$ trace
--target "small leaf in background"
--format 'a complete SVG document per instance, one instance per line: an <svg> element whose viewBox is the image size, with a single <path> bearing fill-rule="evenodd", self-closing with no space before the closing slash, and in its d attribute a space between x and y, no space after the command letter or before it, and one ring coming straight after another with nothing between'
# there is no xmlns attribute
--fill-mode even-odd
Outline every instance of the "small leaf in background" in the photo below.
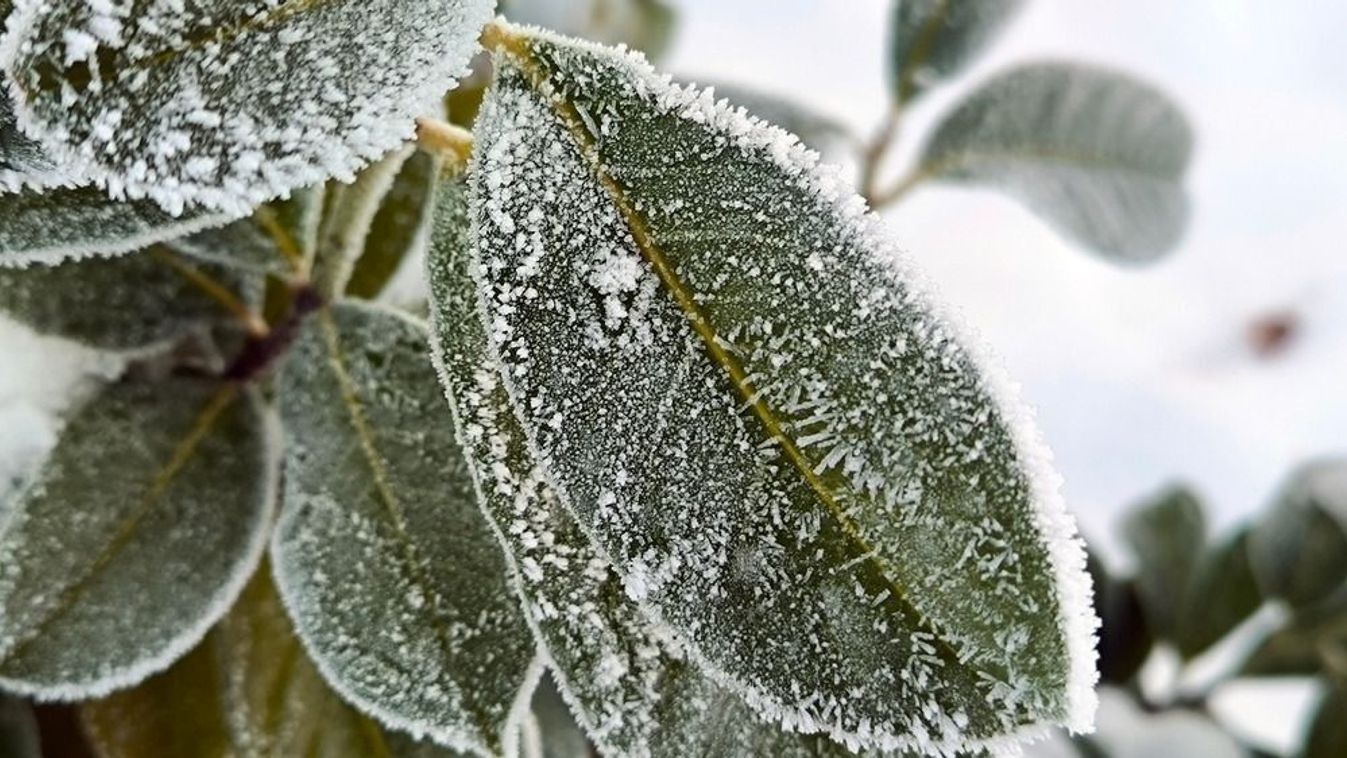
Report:
<svg viewBox="0 0 1347 758"><path fill-rule="evenodd" d="M437 187L433 242L428 268L434 303L435 356L483 505L510 557L518 591L560 686L602 754L630 756L744 755L819 756L849 753L821 737L790 734L760 718L740 699L667 650L662 633L626 595L620 577L600 555L549 486L528 450L527 440L514 415L479 316L469 249L466 189L462 182L445 180ZM546 744L552 731L569 732L539 711L534 708Z"/></svg>
<svg viewBox="0 0 1347 758"><path fill-rule="evenodd" d="M1079 63L1024 63L985 82L941 121L926 144L913 182L928 179L991 186L1005 191L1045 218L1070 239L1116 262L1142 263L1156 259L1176 246L1188 221L1188 201L1182 185L1194 141L1185 117L1165 95L1148 85L1119 73Z"/></svg>
<svg viewBox="0 0 1347 758"><path fill-rule="evenodd" d="M429 109L451 87L476 49L476 40L495 3L491 0L441 0L434 3L363 0L286 4L202 0L186 5L133 0L114 17L80 0L24 4L12 18L0 64L14 83L21 122L64 165L72 166L120 196L152 199L173 214L197 205L241 214L288 191L333 177L349 180L355 171L412 136L413 117Z"/></svg>
<svg viewBox="0 0 1347 758"><path fill-rule="evenodd" d="M153 204L145 201L125 202L111 200L99 190L89 187L52 189L42 192L27 190L0 194L0 267L21 267L34 263L54 264L63 260L123 254L166 240L227 223L231 216L193 210L175 218L165 213Z"/></svg>
<svg viewBox="0 0 1347 758"><path fill-rule="evenodd" d="M898 0L893 4L888 45L889 83L896 103L904 104L964 69L998 34L1022 4L1022 0Z"/></svg>
<svg viewBox="0 0 1347 758"><path fill-rule="evenodd" d="M4 758L42 758L39 742L38 726L31 707L26 701L0 694L0 755Z"/></svg>
<svg viewBox="0 0 1347 758"><path fill-rule="evenodd" d="M192 646L232 603L260 556L271 517L276 483L270 430L259 399L250 390L206 380L173 377L156 382L124 381L104 387L69 421L49 459L11 505L0 529L0 687L49 699L74 699L97 696L135 683L166 666Z"/></svg>
<svg viewBox="0 0 1347 758"><path fill-rule="evenodd" d="M69 339L91 347L107 350L141 350L167 344L231 318L229 299L235 307L261 301L261 282L255 277L240 277L226 269L204 265L199 267L161 246L127 256L66 262L55 266L35 264L23 269L0 268L0 312L41 334Z"/></svg>
<svg viewBox="0 0 1347 758"><path fill-rule="evenodd" d="M383 198L365 236L363 250L355 264L346 291L349 296L372 300L378 296L404 263L420 258L428 237L433 181L439 164L427 151L415 150L403 163L392 185Z"/></svg>
<svg viewBox="0 0 1347 758"><path fill-rule="evenodd" d="M1303 754L1304 758L1341 758L1347 754L1347 668L1342 668L1342 664L1347 664L1347 651L1343 651L1343 657L1339 661L1340 666L1321 702L1309 730L1306 746Z"/></svg>
<svg viewBox="0 0 1347 758"><path fill-rule="evenodd" d="M1324 599L1347 582L1347 461L1324 461L1305 466L1290 477L1272 506L1253 528L1249 545L1251 560L1259 585L1266 596L1279 598L1297 607L1311 605Z"/></svg>
<svg viewBox="0 0 1347 758"><path fill-rule="evenodd" d="M713 89L717 98L725 98L734 106L743 108L750 114L797 136L803 143L827 156L840 153L848 146L853 137L846 125L803 104L784 96L758 91L747 87L716 81L699 81L699 85Z"/></svg>
<svg viewBox="0 0 1347 758"><path fill-rule="evenodd" d="M1193 494L1185 489L1175 488L1161 494L1129 514L1122 526L1122 533L1137 559L1136 583L1148 621L1158 636L1171 640L1175 638L1186 590L1193 578L1205 541L1205 522L1201 505Z"/></svg>
<svg viewBox="0 0 1347 758"><path fill-rule="evenodd" d="M509 754L536 677L534 642L506 578L507 563L477 504L471 477L453 433L448 407L428 358L429 350L425 328L396 313L371 306L345 302L311 316L293 349L279 381L279 401L289 437L286 457L284 504L272 548L278 584L303 642L332 686L351 702L387 724L459 749Z"/></svg>
<svg viewBox="0 0 1347 758"><path fill-rule="evenodd" d="M231 758L235 756L307 756L311 758L350 758L354 756L384 756L388 758L452 758L460 754L383 729L342 701L328 688L294 636L265 567L249 583L236 604L195 650L164 672L131 689L82 705L81 713L87 734L103 758L146 758L151 755L178 758Z"/></svg>
<svg viewBox="0 0 1347 758"><path fill-rule="evenodd" d="M857 747L958 750L1003 741L1049 722L1087 728L1093 704L1094 642L1085 556L1021 406L918 291L900 256L844 180L791 137L657 76L639 57L499 25L486 36L497 52L497 81L478 118L471 214L483 304L514 410L558 495L622 577L626 594L673 632L707 673L786 729L821 732Z"/></svg>
<svg viewBox="0 0 1347 758"><path fill-rule="evenodd" d="M1175 636L1179 652L1186 658L1191 658L1212 646L1255 612L1262 604L1262 597L1252 570L1248 548L1248 530L1242 530L1220 544L1207 546L1191 576L1179 608Z"/></svg>
<svg viewBox="0 0 1347 758"><path fill-rule="evenodd" d="M1317 607L1300 609L1289 623L1266 637L1246 660L1241 671L1242 676L1311 676L1319 674L1326 668L1326 658L1336 655L1347 656L1347 596L1336 598Z"/></svg>
<svg viewBox="0 0 1347 758"><path fill-rule="evenodd" d="M652 61L659 61L669 51L677 26L677 12L667 0L501 0L501 13L516 22L541 26L566 35L580 37L608 45L624 44L643 53Z"/></svg>
<svg viewBox="0 0 1347 758"><path fill-rule="evenodd" d="M1109 575L1101 561L1092 553L1089 557L1089 565L1094 591L1094 604L1101 621L1099 632L1099 669L1102 682L1108 684L1126 684L1137 674L1151 652L1154 640L1134 581L1129 579L1117 579Z"/></svg>

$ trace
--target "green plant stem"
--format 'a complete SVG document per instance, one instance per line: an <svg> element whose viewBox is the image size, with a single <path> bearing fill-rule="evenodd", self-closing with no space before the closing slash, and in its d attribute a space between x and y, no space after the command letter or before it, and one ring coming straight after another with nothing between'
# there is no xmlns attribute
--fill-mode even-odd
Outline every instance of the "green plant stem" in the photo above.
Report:
<svg viewBox="0 0 1347 758"><path fill-rule="evenodd" d="M919 185L935 174L929 167L919 165L911 170L888 189L871 195L867 195L867 199L872 209L877 210L890 206L902 199Z"/></svg>
<svg viewBox="0 0 1347 758"><path fill-rule="evenodd" d="M895 101L886 112L873 137L861 150L861 173L859 183L861 194L872 207L877 207L875 202L878 191L879 177L883 163L900 133L901 115L901 105Z"/></svg>

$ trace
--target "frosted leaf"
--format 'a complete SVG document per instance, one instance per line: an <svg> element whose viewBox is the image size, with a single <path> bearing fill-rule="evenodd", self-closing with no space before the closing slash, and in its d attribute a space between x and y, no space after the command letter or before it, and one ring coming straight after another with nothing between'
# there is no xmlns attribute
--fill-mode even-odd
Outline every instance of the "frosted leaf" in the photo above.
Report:
<svg viewBox="0 0 1347 758"><path fill-rule="evenodd" d="M165 0L130 0L119 5L81 0L19 0L0 58L5 74L13 80L20 126L40 141L58 161L99 182L118 196L151 198L173 214L196 204L241 214L293 189L335 177L350 181L354 172L413 135L413 118L435 104L465 68L494 5L493 0L446 0L408 3L395 0L264 0L249 3L203 0L186 5Z"/></svg>
<svg viewBox="0 0 1347 758"><path fill-rule="evenodd" d="M279 587L302 640L327 680L343 697L384 723L462 750L486 754L509 753L537 676L535 644L507 584L505 560L477 506L467 468L447 420L446 404L430 364L424 327L390 311L347 302L314 314L295 344L280 378L279 398L288 436L283 510L271 548Z"/></svg>
<svg viewBox="0 0 1347 758"><path fill-rule="evenodd" d="M743 108L752 116L777 126L796 136L809 147L827 155L840 154L853 144L853 136L846 125L786 96L729 83L699 79L696 85L712 90L716 98L727 99L731 107Z"/></svg>
<svg viewBox="0 0 1347 758"><path fill-rule="evenodd" d="M904 260L842 179L786 134L724 107L696 90L675 87L633 55L509 27L491 28L499 77L478 118L470 196L473 245L492 353L500 360L506 389L547 480L623 579L625 593L686 645L690 658L768 717L791 729L828 734L856 746L946 752L982 745L1000 747L1059 722L1081 730L1091 724L1094 616L1082 548L1056 491L1056 476L1018 398L927 299Z"/></svg>
<svg viewBox="0 0 1347 758"><path fill-rule="evenodd" d="M0 695L0 756L7 758L41 758L38 727L30 705L26 702L17 698Z"/></svg>
<svg viewBox="0 0 1347 758"><path fill-rule="evenodd" d="M362 252L357 260L346 291L349 296L370 299L378 297L406 260L418 259L427 241L430 225L431 189L439 162L426 151L415 151L407 158L369 225Z"/></svg>
<svg viewBox="0 0 1347 758"><path fill-rule="evenodd" d="M227 223L231 216L192 210L176 218L165 213L153 204L143 201L128 202L111 200L96 188L53 188L44 192L29 190L0 194L0 267L21 267L36 262L52 264L63 260L122 254L193 232Z"/></svg>
<svg viewBox="0 0 1347 758"><path fill-rule="evenodd" d="M1118 261L1138 263L1156 259L1177 245L1188 219L1188 202L1182 184L1194 140L1183 113L1158 90L1122 74L1081 64L1038 63L1019 66L984 83L942 120L925 147L921 161L921 174L932 178L997 187L1016 198L1076 242Z"/></svg>
<svg viewBox="0 0 1347 758"><path fill-rule="evenodd" d="M550 676L545 676L539 684L532 700L531 710L538 732L538 744L534 752L543 758L591 758L592 750L589 740L578 724ZM528 756L529 750L526 745L524 755Z"/></svg>
<svg viewBox="0 0 1347 758"><path fill-rule="evenodd" d="M905 103L919 96L929 88L962 71L1001 31L1023 4L1022 0L899 0L893 4L888 43L888 71L890 86L898 103Z"/></svg>
<svg viewBox="0 0 1347 758"><path fill-rule="evenodd" d="M168 246L184 255L244 272L285 275L310 268L317 251L319 228L326 191L323 184L294 191L289 198L260 206L248 218L169 241Z"/></svg>
<svg viewBox="0 0 1347 758"><path fill-rule="evenodd" d="M136 254L113 258L68 262L54 266L36 264L24 269L0 268L0 312L41 334L61 337L103 350L142 350L168 344L231 318L230 312L189 277L204 276L227 290L242 302L261 302L262 283L259 278L239 275L219 266L194 264L159 246Z"/></svg>
<svg viewBox="0 0 1347 758"><path fill-rule="evenodd" d="M453 406L459 437L465 446L484 509L510 556L516 585L530 622L545 646L554 674L591 738L604 754L630 756L745 755L802 756L850 754L822 737L791 734L760 718L740 699L669 649L667 636L627 597L620 577L592 545L534 463L495 364L488 355L487 336L479 316L467 245L468 222L465 193L461 183L443 183L437 193L433 241L428 266L432 294L436 361ZM538 715L546 739L550 721Z"/></svg>
<svg viewBox="0 0 1347 758"><path fill-rule="evenodd" d="M192 647L232 603L260 557L272 514L275 485L272 434L259 399L249 390L205 380L176 377L154 382L122 381L102 389L67 425L49 459L16 498L0 528L0 687L46 699L83 699L131 685L165 667Z"/></svg>
<svg viewBox="0 0 1347 758"><path fill-rule="evenodd" d="M294 635L266 570L259 570L230 611L197 648L166 671L129 690L81 706L81 717L90 739L104 758L144 758L152 755L191 758L307 756L311 758L349 758L353 756L386 756L390 758L451 758L462 754L383 729L338 698L322 679Z"/></svg>
<svg viewBox="0 0 1347 758"><path fill-rule="evenodd" d="M357 261L363 255L372 224L386 195L391 191L402 166L416 149L411 145L390 154L367 168L350 184L330 183L319 233L319 243L313 277L316 286L320 292L331 295L344 293Z"/></svg>

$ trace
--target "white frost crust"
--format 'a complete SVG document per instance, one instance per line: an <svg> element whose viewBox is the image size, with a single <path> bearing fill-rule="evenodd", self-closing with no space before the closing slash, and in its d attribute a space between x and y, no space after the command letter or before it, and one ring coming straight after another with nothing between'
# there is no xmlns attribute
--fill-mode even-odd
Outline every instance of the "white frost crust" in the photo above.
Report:
<svg viewBox="0 0 1347 758"><path fill-rule="evenodd" d="M926 310L945 324L979 372L979 385L992 397L1010 433L1034 501L1034 520L1053 568L1062 631L1069 662L1065 712L1061 725L1076 733L1091 733L1098 704L1096 634L1100 624L1093 608L1093 584L1087 571L1084 543L1060 493L1061 478L1052 465L1052 455L1033 421L1033 413L991 349L954 309L937 298L935 288L887 232L883 221L857 194L839 167L827 164L795 136L715 97L713 91L675 83L670 76L657 73L641 53L562 36L538 27L510 25L515 33L582 50L628 68L643 96L662 111L701 124L745 152L769 158L780 169L829 202L835 215L863 239L873 258L889 266ZM640 609L714 681L738 695L765 718L789 730L805 733L823 732L854 751L873 746L885 750L933 751L944 756L978 748L996 755L1019 755L1024 745L1043 739L1051 733L1051 724L1030 724L997 738L951 743L918 741L909 736L847 733L830 724L823 724L725 672L673 628L649 601L637 600ZM616 566L591 526L581 517L549 471L549 460L538 450L534 432L524 424L529 449L559 500L570 510L600 556ZM474 266L479 316L490 324L484 275ZM513 405L523 398L508 371L500 374ZM490 358L503 366L497 343L488 339ZM468 171L481 170L476 152Z"/></svg>
<svg viewBox="0 0 1347 758"><path fill-rule="evenodd" d="M266 443L264 447L264 476L260 484L264 489L264 503L246 553L201 616L192 622L157 655L132 663L119 672L95 681L80 683L68 683L51 687L34 686L25 682L0 676L0 688L42 702L69 702L100 698L119 690L132 687L168 668L197 646L211 629L230 610L257 569L267 545L270 528L276 513L280 456L283 435L277 414L263 403L254 391L249 391L247 399L264 418Z"/></svg>
<svg viewBox="0 0 1347 758"><path fill-rule="evenodd" d="M115 199L150 199L176 217L187 207L200 206L219 210L237 217L246 215L255 207L299 188L335 179L348 183L354 181L357 172L415 136L414 116L432 110L446 91L452 90L469 71L472 54L477 48L477 32L493 17L495 1L463 0L464 21L448 51L433 67L415 73L423 82L377 104L377 112L360 112L360 129L351 130L340 140L327 139L326 145L307 144L305 164L282 170L270 165L258 173L252 186L233 179L214 185L193 183L188 171L182 170L162 181L147 180L101 166L93 149L87 144L72 144L70 130L58 123L45 123L32 112L26 95L15 82L18 59L25 44L24 33L31 32L48 3L41 0L16 0L0 45L0 74L9 84L18 129L42 145L63 174L95 183ZM225 113L225 121L239 113Z"/></svg>

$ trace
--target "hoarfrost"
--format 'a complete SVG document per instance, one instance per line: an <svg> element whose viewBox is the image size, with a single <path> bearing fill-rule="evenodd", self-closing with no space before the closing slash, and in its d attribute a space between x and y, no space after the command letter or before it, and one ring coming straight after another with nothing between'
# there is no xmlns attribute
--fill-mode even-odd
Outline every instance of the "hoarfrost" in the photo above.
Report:
<svg viewBox="0 0 1347 758"><path fill-rule="evenodd" d="M847 751L821 737L789 734L754 714L740 698L712 681L670 644L668 631L658 628L623 594L623 580L594 548L535 465L488 348L467 255L466 199L460 185L439 188L429 269L433 298L435 357L454 411L454 420L487 515L507 553L513 557L516 588L530 622L547 651L555 678L586 732L604 754L631 756L742 755L805 756L847 755ZM633 268L619 263L617 280L630 284Z"/></svg>
<svg viewBox="0 0 1347 758"><path fill-rule="evenodd" d="M444 0L428 4L387 0L263 0L243 4L222 0L204 0L187 5L169 0L107 2L19 0L0 54L0 66L12 81L19 126L46 147L62 168L97 181L117 197L150 198L174 215L198 205L242 215L253 206L298 187L335 177L350 181L355 171L413 135L413 117L430 109L466 67L494 4L491 0Z"/></svg>
<svg viewBox="0 0 1347 758"><path fill-rule="evenodd" d="M448 412L428 357L424 327L388 310L342 302L312 317L291 353L280 379L280 404L290 437L286 455L284 504L271 549L277 583L306 648L329 683L348 700L394 728L429 737L454 749L489 755L513 752L520 718L540 672L534 642L507 584L505 562L476 504L476 495L450 425L431 422Z"/></svg>
<svg viewBox="0 0 1347 758"><path fill-rule="evenodd" d="M978 747L1005 748L1054 722L1088 729L1093 708L1093 619L1081 545L1055 491L1056 483L1019 401L930 302L860 199L793 138L699 92L656 77L638 57L534 31L496 30L498 80L479 117L471 196L471 224L488 335L506 390L546 479L642 605L711 675L788 729L825 733L852 746L949 752ZM630 297L630 281L658 283L642 310L638 340L628 326L614 340L613 297ZM623 257L640 257L641 275L607 276Z"/></svg>
<svg viewBox="0 0 1347 758"><path fill-rule="evenodd" d="M149 384L127 380L108 386L71 420L47 462L19 494L0 525L0 687L44 699L88 699L131 685L164 668L193 647L231 605L259 561L272 516L275 490L276 429L256 394L198 379L175 378Z"/></svg>

